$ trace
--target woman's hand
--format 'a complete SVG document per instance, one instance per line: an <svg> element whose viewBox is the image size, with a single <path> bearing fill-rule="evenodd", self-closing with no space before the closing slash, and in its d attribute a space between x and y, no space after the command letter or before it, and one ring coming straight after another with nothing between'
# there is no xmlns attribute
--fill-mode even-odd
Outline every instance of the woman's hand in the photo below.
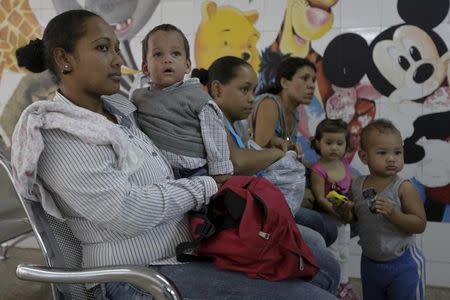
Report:
<svg viewBox="0 0 450 300"><path fill-rule="evenodd" d="M283 152L287 152L289 149L289 142L284 139L283 139L279 137L275 136L271 138L268 144L268 148L277 148L283 151Z"/></svg>
<svg viewBox="0 0 450 300"><path fill-rule="evenodd" d="M297 154L297 159L300 160L301 160L303 156L303 152L301 146L299 144L295 143L288 142L288 150L291 150L296 152Z"/></svg>
<svg viewBox="0 0 450 300"><path fill-rule="evenodd" d="M293 143L282 138L274 136L269 142L268 147L271 148L277 148L283 151L284 152L291 150L296 152L298 158L302 157L303 153L302 149L300 145L296 143Z"/></svg>

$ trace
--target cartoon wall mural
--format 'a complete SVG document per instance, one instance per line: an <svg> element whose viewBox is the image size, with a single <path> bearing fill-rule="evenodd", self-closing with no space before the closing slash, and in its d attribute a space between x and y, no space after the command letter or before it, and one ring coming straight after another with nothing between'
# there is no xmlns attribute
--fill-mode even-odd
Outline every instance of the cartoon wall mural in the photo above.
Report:
<svg viewBox="0 0 450 300"><path fill-rule="evenodd" d="M438 0L429 2L406 0L398 0L397 5L398 13L404 22L390 27L378 34L370 44L361 42L361 37L356 34L346 33L338 36L328 45L324 56L325 74L333 84L345 88L358 85L365 74L370 83L383 97L373 99L376 109L375 117L389 118L398 126L404 137L405 166L404 174L409 177L413 177L424 198L428 219L435 221L448 220L450 197L450 160L443 154L450 150L450 90L448 86L448 67L450 56L445 42L434 30L447 16L449 9L449 0ZM352 103L341 100L335 107L352 106ZM360 120L362 126L368 120Z"/></svg>
<svg viewBox="0 0 450 300"><path fill-rule="evenodd" d="M37 38L42 35L42 28L31 9L27 0L2 0L0 3L0 80L4 69L8 69L15 72L19 72L21 71L17 64L15 57L15 50L26 43L31 39Z"/></svg>
<svg viewBox="0 0 450 300"><path fill-rule="evenodd" d="M256 45L260 37L260 33L256 29L254 25L257 22L259 15L255 10L243 12L231 6L219 6L213 1L204 1L202 7L202 20L197 29L195 43L195 56L197 68L201 68L208 69L212 62L218 58L225 56L234 56L242 58L251 64L255 71L259 70L260 61L259 52Z"/></svg>
<svg viewBox="0 0 450 300"><path fill-rule="evenodd" d="M338 0L287 0L284 16L277 36L271 45L262 51L262 59L259 77L259 85L258 89L262 90L269 85L273 83L275 71L283 55L288 55L306 58L315 64L317 69L317 83L318 87L315 96L320 103L331 95L331 86L328 81L323 75L322 66L322 56L313 49L312 41L320 38L330 30L333 24L334 18L332 8Z"/></svg>
<svg viewBox="0 0 450 300"><path fill-rule="evenodd" d="M42 36L42 28L29 5L28 0L2 0L0 3L0 81L5 70L13 72L24 72L17 64L15 56L15 50L19 47L25 44L30 40ZM31 99L27 98L26 100L19 97L18 102L14 100L17 96L13 95L12 99L5 101L8 105L3 108L3 112L0 116L0 151L5 152L10 146L10 139L15 125L23 108L31 103Z"/></svg>
<svg viewBox="0 0 450 300"><path fill-rule="evenodd" d="M129 1L111 0L41 0L31 8L28 0L0 0L0 152L7 152L14 126L22 110L32 102L50 97L56 88L49 73L31 74L17 67L14 51L31 39L41 37L46 20L42 21L39 6L46 2L45 9L57 13L76 8L85 8L100 14L112 25L121 42L121 53L124 63L121 93L127 96L140 68L140 42L151 26L170 21L186 33L191 44L193 67L208 68L215 59L227 55L240 57L248 61L258 73L258 92L273 83L276 68L281 60L288 55L307 58L317 66L317 86L312 104L299 107L300 122L298 130L303 137L299 141L304 149L307 160L314 161L317 155L309 146L309 139L317 124L325 117L342 118L349 123L353 145L358 146L360 129L373 119L380 117L391 119L399 128L403 134L406 164L404 175L413 178L425 203L428 219L434 221L450 222L450 159L446 155L450 149L450 88L448 83L450 55L448 49L450 43L449 0L402 0L386 2L399 21L379 25L380 31L369 37L354 28L342 28L340 14L351 7L338 0L286 0L282 1L264 0L251 1L199 0L133 0ZM352 165L355 172L365 172L356 155ZM192 11L177 10L177 6L192 7ZM356 25L363 28L367 26L362 17ZM200 14L199 18L182 16ZM267 11L268 7L278 12Z"/></svg>
<svg viewBox="0 0 450 300"><path fill-rule="evenodd" d="M125 63L122 68L123 78L121 82L121 93L127 96L134 78L134 74L140 69L135 62L134 55L129 42L134 36L149 21L160 0L144 1L103 1L91 0L85 1L82 7L77 1L63 0L52 0L56 13L60 13L72 9L88 9L104 17L114 29L121 42L121 55ZM15 50L26 43L31 39L42 37L43 30L30 7L27 0L16 1L10 0L3 0L0 5L1 22L0 37L0 80L2 70L6 68L15 72L21 72L25 71L17 66L15 55ZM13 130L22 110L33 101L51 98L56 88L52 78L48 72L38 74L27 74L21 79L11 97L7 100L0 117L0 149L3 153L8 151Z"/></svg>
<svg viewBox="0 0 450 300"><path fill-rule="evenodd" d="M301 105L298 109L300 117L300 121L298 129L302 136L299 141L304 151L305 157L307 161L314 162L317 158L317 154L311 147L309 141L316 126L325 116L324 106L326 101L333 93L332 86L324 74L322 56L314 50L312 41L320 39L323 36L331 29L334 21L333 6L339 1L335 0L287 0L283 19L278 33L275 40L267 47L262 52L261 65L259 75L258 92L264 91L267 87L272 85L274 81L277 67L282 59L287 55L305 58L315 64L317 72L316 90L312 101L310 105L306 106ZM355 107L359 104L355 103Z"/></svg>

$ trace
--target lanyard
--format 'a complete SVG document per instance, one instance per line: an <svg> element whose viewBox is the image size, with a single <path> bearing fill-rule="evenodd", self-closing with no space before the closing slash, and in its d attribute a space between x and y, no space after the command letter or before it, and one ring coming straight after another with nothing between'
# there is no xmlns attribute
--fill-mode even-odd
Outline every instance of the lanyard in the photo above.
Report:
<svg viewBox="0 0 450 300"><path fill-rule="evenodd" d="M234 140L237 145L240 149L244 149L246 148L241 138L237 133L230 121L228 119L226 120L227 124L226 125Z"/></svg>

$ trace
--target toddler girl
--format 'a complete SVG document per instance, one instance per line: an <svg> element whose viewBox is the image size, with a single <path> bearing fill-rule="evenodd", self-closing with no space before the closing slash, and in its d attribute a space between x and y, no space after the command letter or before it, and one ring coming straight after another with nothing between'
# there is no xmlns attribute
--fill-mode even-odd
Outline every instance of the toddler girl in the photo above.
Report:
<svg viewBox="0 0 450 300"><path fill-rule="evenodd" d="M334 209L333 205L340 205L338 201L342 201L345 197L334 197L326 196L332 191L337 192L340 196L344 196L348 195L351 185L351 170L350 165L351 157L346 156L350 136L345 122L340 120L325 119L318 124L315 136L312 141L312 145L316 152L320 155L320 159L316 163L311 166L311 188L315 198L315 209L326 212L337 218L338 235L336 241L328 247L340 264L341 272L340 284L338 288L337 296L341 299L359 299L349 282L349 254L350 232L350 225L341 223L339 216Z"/></svg>

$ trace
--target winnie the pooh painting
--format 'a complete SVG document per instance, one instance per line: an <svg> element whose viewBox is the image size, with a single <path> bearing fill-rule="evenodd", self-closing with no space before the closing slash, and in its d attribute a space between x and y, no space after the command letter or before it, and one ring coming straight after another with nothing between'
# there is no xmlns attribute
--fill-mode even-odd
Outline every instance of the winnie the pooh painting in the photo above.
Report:
<svg viewBox="0 0 450 300"><path fill-rule="evenodd" d="M231 6L218 6L214 1L204 1L202 8L202 20L197 30L195 42L195 56L197 68L203 68L208 69L212 62L218 58L225 56L233 56L241 58L250 63L256 72L259 70L260 61L259 52L256 46L260 36L254 25L258 19L259 15L257 11L253 10L243 12Z"/></svg>

